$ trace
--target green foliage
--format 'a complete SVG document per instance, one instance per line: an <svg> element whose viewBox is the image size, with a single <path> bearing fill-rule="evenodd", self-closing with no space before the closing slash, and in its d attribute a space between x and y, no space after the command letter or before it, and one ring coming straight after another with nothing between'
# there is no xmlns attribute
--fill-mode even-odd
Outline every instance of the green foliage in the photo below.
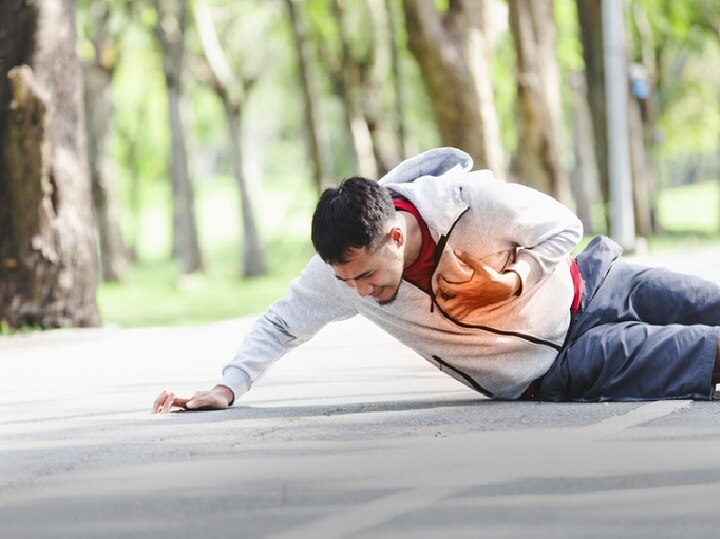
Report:
<svg viewBox="0 0 720 539"><path fill-rule="evenodd" d="M239 280L241 229L237 189L231 176L229 139L224 111L214 91L208 86L202 65L200 41L189 15L184 106L189 155L196 188L199 233L207 264L207 276L183 281L170 257L171 195L168 174L170 142L162 61L152 29L158 18L151 2L111 1L110 29L116 43L117 65L113 80L113 113L111 141L111 166L122 201L122 227L127 243L135 245L139 259L121 285L101 285L98 296L105 319L125 325L188 323L256 312L284 293L288 281L311 255L307 233L314 200L304 142L303 107L293 41L284 4L279 0L209 0L222 46L236 77L254 83L245 96L243 118L245 171L268 250L271 276L253 281ZM696 152L717 152L720 129L720 72L716 67L720 44L710 31L698 3L663 0L630 0L628 14L638 6L646 11L651 24L653 57L658 66L657 125L660 136L656 154L661 171L666 160ZM330 150L330 174L336 179L356 173L342 102L333 91L330 68L342 61L338 23L329 0L305 0L296 3L306 17L313 56L313 77L321 91L320 111L324 142ZM415 58L408 52L401 0L391 0L398 21L397 30L410 154L439 145L430 99ZM492 69L493 85L504 150L510 154L517 145L515 57L506 19L507 4L497 1L499 16ZM660 219L666 230L713 230L720 227L717 184L709 183L660 197ZM583 69L575 0L554 0L558 34L557 52L566 103L568 72ZM346 27L353 57L370 65L376 60L371 39L376 32L366 2L345 1ZM89 61L93 56L93 7L101 3L78 0L79 54ZM387 112L392 104L390 77L373 106ZM633 58L640 58L640 35L632 30ZM441 14L448 10L449 0L434 0ZM681 213L687 207L698 208L689 215Z"/></svg>

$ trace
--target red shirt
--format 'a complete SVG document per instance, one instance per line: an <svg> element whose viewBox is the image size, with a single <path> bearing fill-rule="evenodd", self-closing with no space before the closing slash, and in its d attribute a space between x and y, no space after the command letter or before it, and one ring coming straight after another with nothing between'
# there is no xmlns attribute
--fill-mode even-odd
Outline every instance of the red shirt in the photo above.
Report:
<svg viewBox="0 0 720 539"><path fill-rule="evenodd" d="M420 229L421 235L421 245L418 257L412 264L403 270L403 278L430 295L431 288L431 280L435 264L434 256L436 244L431 235L427 225L419 213L417 209L410 201L399 195L393 194L394 203L396 211L403 211L412 214L416 219Z"/></svg>

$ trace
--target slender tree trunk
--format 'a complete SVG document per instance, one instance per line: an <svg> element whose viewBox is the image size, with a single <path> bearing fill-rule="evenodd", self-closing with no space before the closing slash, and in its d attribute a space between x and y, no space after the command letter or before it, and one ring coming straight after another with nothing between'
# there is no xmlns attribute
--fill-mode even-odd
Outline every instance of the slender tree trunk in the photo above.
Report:
<svg viewBox="0 0 720 539"><path fill-rule="evenodd" d="M204 1L197 0L195 4L195 19L205 59L209 68L211 85L223 104L230 134L233 173L238 187L242 212L243 241L241 266L243 275L247 277L263 275L267 273L267 268L265 252L257 229L255 216L243 169L242 146L242 114L245 98L252 84L250 80L238 81L233 73L219 40L210 8Z"/></svg>
<svg viewBox="0 0 720 539"><path fill-rule="evenodd" d="M16 329L26 325L42 327L93 326L100 323L95 297L96 281L96 258L90 189L83 131L82 90L79 61L76 54L75 5L74 0L60 0L52 2L27 2L23 0L4 0L0 6L0 324Z"/></svg>
<svg viewBox="0 0 720 539"><path fill-rule="evenodd" d="M395 100L394 121L397 139L399 143L400 153L400 159L404 159L408 157L409 151L406 132L405 113L405 81L400 64L400 45L398 44L397 27L397 22L392 0L385 0L385 8L387 15L390 41L391 63L391 70Z"/></svg>
<svg viewBox="0 0 720 539"><path fill-rule="evenodd" d="M552 0L514 0L509 3L509 19L515 46L517 62L517 84L519 133L516 157L518 177L521 182L553 196L566 204L571 203L569 180L561 162L562 121L560 103L560 83L556 55L556 32Z"/></svg>
<svg viewBox="0 0 720 539"><path fill-rule="evenodd" d="M642 4L636 2L632 7L632 18L640 36L642 65L645 70L649 90L649 94L646 99L638 103L641 120L641 136L644 143L644 158L645 180L647 185L649 232L660 234L661 230L657 217L657 208L658 186L656 168L657 152L655 139L657 99L657 76L654 53L654 44L650 22Z"/></svg>
<svg viewBox="0 0 720 539"><path fill-rule="evenodd" d="M255 216L243 170L241 130L242 120L242 107L231 103L226 96L223 102L226 112L231 137L233 173L239 190L242 212L243 238L243 259L242 264L244 277L258 276L267 274L267 267L264 249L257 229Z"/></svg>
<svg viewBox="0 0 720 539"><path fill-rule="evenodd" d="M86 127L88 156L96 221L100 248L100 260L103 281L110 282L119 281L126 265L126 252L122 241L118 202L108 154L108 138L112 108L111 83L117 60L117 49L110 34L109 25L109 6L105 1L91 5L94 33L92 40L95 50L94 59L83 66L85 97Z"/></svg>
<svg viewBox="0 0 720 539"><path fill-rule="evenodd" d="M636 233L641 237L647 237L653 232L651 201L652 196L646 163L646 155L644 142L642 117L640 103L630 94L628 100L628 118L630 138L630 150L633 185L633 197Z"/></svg>
<svg viewBox="0 0 720 539"><path fill-rule="evenodd" d="M341 58L340 62L342 83L339 88L342 93L342 97L358 166L358 173L362 176L369 178L377 178L379 172L370 125L362 105L362 97L367 88L362 79L361 70L366 66L361 66L353 56L346 28L345 2L341 0L333 0L332 9L340 38Z"/></svg>
<svg viewBox="0 0 720 539"><path fill-rule="evenodd" d="M603 203L607 206L609 199L609 185L608 154L604 70L603 35L601 9L601 0L576 0L578 14L580 26L588 94L588 100L591 112L595 145L595 153L598 169L602 199ZM606 210L605 214L607 230L610 230L609 223L609 214Z"/></svg>
<svg viewBox="0 0 720 539"><path fill-rule="evenodd" d="M373 51L372 62L366 65L367 77L364 104L365 113L367 117L373 144L375 159L378 165L378 175L383 176L401 160L402 150L402 141L397 136L397 129L395 129L392 111L385 87L389 77L393 77L392 66L392 52L394 48L388 15L382 0L366 0L373 27L375 31L371 34Z"/></svg>
<svg viewBox="0 0 720 539"><path fill-rule="evenodd" d="M403 0L409 47L417 60L428 89L437 126L443 144L460 148L468 152L474 159L476 166L489 168L499 175L504 175L505 167L491 81L490 62L486 38L482 31L483 25L490 23L482 20L483 10L479 4L490 0L457 0L449 3L448 12L442 15L437 11L432 0Z"/></svg>
<svg viewBox="0 0 720 539"><path fill-rule="evenodd" d="M570 76L570 86L572 93L570 108L572 131L573 150L575 158L575 167L571 175L571 185L576 203L576 211L583 224L586 235L591 235L595 233L592 216L592 209L598 200L598 180L592 133L592 121L587 101L585 77L583 72L572 72Z"/></svg>
<svg viewBox="0 0 720 539"><path fill-rule="evenodd" d="M319 99L310 72L310 60L307 48L307 35L306 28L300 7L296 5L296 0L285 0L295 44L298 68L304 103L306 138L307 147L313 173L313 181L318 194L328 182L325 176L321 148L319 123L318 118L318 104Z"/></svg>
<svg viewBox="0 0 720 539"><path fill-rule="evenodd" d="M194 205L194 194L189 172L185 135L181 112L183 61L184 63L184 39L187 17L187 4L185 0L156 0L156 7L158 11L158 23L155 28L163 53L163 65L168 95L168 110L171 133L171 162L170 167L172 180L173 206L174 253L180 259L182 272L186 274L202 271L203 265L198 238Z"/></svg>

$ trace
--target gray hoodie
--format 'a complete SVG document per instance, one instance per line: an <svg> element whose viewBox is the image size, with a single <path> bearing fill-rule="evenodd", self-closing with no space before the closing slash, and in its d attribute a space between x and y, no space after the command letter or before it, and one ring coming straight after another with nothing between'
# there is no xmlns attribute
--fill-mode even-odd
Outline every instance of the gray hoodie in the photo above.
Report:
<svg viewBox="0 0 720 539"><path fill-rule="evenodd" d="M465 250L500 272L512 269L520 275L522 286L520 296L475 311L459 322L442 311L429 295L403 279L395 302L381 306L371 297L363 297L336 279L333 270L316 255L290 286L287 296L273 304L256 322L232 361L223 370L223 382L239 397L278 359L292 348L307 341L329 322L362 314L444 372L488 396L501 399L518 399L532 382L546 372L558 354L568 330L574 289L567 258L582 236L582 225L575 215L554 199L528 187L495 179L491 171L471 171L472 161L468 154L452 148L436 148L405 161L379 181L414 203L441 250L432 281L433 289L439 272L450 282L466 282L473 271L454 255L454 249Z"/></svg>

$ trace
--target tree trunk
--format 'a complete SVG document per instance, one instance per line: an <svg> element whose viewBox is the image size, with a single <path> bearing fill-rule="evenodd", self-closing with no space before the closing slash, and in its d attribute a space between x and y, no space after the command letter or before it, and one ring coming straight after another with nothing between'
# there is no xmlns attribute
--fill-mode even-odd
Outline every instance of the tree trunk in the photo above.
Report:
<svg viewBox="0 0 720 539"><path fill-rule="evenodd" d="M609 201L609 186L608 151L604 72L603 32L602 27L601 0L576 0L583 48L583 54L588 92L588 101L591 112L595 145L595 153L598 169L602 201L606 206ZM609 222L609 213L605 210L606 229L610 231Z"/></svg>
<svg viewBox="0 0 720 539"><path fill-rule="evenodd" d="M187 3L183 0L156 0L156 7L158 11L158 22L155 29L163 54L163 66L168 95L168 109L171 133L171 161L170 166L172 182L173 204L174 253L180 260L182 273L187 274L202 271L203 265L198 239L194 203L194 194L189 172L185 136L181 112L183 61L184 63L184 38L187 16Z"/></svg>
<svg viewBox="0 0 720 539"><path fill-rule="evenodd" d="M92 38L95 52L93 60L86 63L83 67L85 99L87 146L93 198L99 242L102 279L107 282L115 282L120 280L127 262L125 248L122 241L120 224L119 207L108 155L108 138L112 109L111 84L114 71L117 64L117 47L110 34L109 25L109 17L110 11L107 3L101 2L91 6L94 34Z"/></svg>
<svg viewBox="0 0 720 539"><path fill-rule="evenodd" d="M341 58L339 63L341 83L338 85L341 95L349 128L354 151L357 160L358 174L368 178L378 178L378 165L375 155L369 123L360 102L364 89L361 72L361 67L353 56L346 30L345 2L341 0L333 0L331 5L334 20L337 25L340 42Z"/></svg>
<svg viewBox="0 0 720 539"><path fill-rule="evenodd" d="M0 7L0 324L15 328L34 326L45 328L72 326L94 326L100 323L96 300L96 257L90 188L83 130L82 91L79 62L76 54L75 1L29 2L22 0L4 0Z"/></svg>
<svg viewBox="0 0 720 539"><path fill-rule="evenodd" d="M394 119L395 129L400 151L400 159L403 160L407 158L409 154L408 141L407 141L405 117L405 81L400 64L400 47L397 36L397 22L392 0L385 0L385 8L387 15L390 41L391 63L391 73L395 100Z"/></svg>
<svg viewBox="0 0 720 539"><path fill-rule="evenodd" d="M654 45L651 25L644 7L639 3L635 3L632 7L632 19L640 37L641 65L645 71L648 88L648 97L642 101L638 102L641 121L641 136L644 143L644 158L645 180L647 187L648 205L649 233L660 233L661 229L657 217L657 197L658 197L656 168L655 164L658 157L655 138L657 99L657 75L654 54Z"/></svg>
<svg viewBox="0 0 720 539"><path fill-rule="evenodd" d="M633 185L633 196L636 233L641 237L648 237L653 230L651 206L652 196L646 164L646 159L640 103L629 94L628 99L628 118L630 137L630 150Z"/></svg>
<svg viewBox="0 0 720 539"><path fill-rule="evenodd" d="M556 32L552 0L514 0L509 3L509 20L515 46L517 62L517 86L519 131L516 158L518 178L523 183L553 196L566 204L571 203L570 187L567 175L561 164L562 121L560 103L560 83L556 55Z"/></svg>
<svg viewBox="0 0 720 539"><path fill-rule="evenodd" d="M428 89L437 126L443 144L460 148L468 152L474 159L476 166L492 169L498 175L504 175L505 168L498 123L495 110L487 43L483 31L482 8L477 4L491 0L457 0L449 3L448 11L442 15L437 11L432 0L403 0L409 47L417 60Z"/></svg>
<svg viewBox="0 0 720 539"><path fill-rule="evenodd" d="M243 170L242 147L242 113L246 95L252 84L251 80L238 81L234 75L220 44L210 8L206 3L199 0L195 2L195 19L205 59L209 68L211 85L223 104L230 134L233 173L238 187L242 212L243 229L242 268L243 275L247 277L265 275L267 271L265 252L257 228L254 213Z"/></svg>
<svg viewBox="0 0 720 539"><path fill-rule="evenodd" d="M571 72L569 79L569 83L572 94L570 105L571 123L572 127L571 131L575 161L575 166L571 176L571 185L576 203L576 211L583 224L585 235L593 235L595 231L592 216L592 209L598 200L598 179L592 132L592 121L587 101L586 84L583 72Z"/></svg>
<svg viewBox="0 0 720 539"><path fill-rule="evenodd" d="M237 105L233 105L226 96L223 100L231 136L233 171L240 195L242 214L243 236L243 276L248 277L259 276L267 274L267 267L264 249L258 233L253 207L247 187L243 170L242 147L241 133L242 107Z"/></svg>
<svg viewBox="0 0 720 539"><path fill-rule="evenodd" d="M318 194L328 182L325 176L321 148L317 106L319 100L316 89L311 77L309 53L307 49L306 27L300 10L296 4L295 0L285 0L295 44L300 81L303 94L307 148L313 172L313 180Z"/></svg>

